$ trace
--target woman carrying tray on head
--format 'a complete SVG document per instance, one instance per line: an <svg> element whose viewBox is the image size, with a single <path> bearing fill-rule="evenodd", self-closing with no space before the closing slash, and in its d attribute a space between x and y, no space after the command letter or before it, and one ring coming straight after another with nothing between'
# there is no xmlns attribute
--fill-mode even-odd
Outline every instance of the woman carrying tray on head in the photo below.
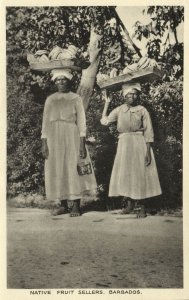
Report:
<svg viewBox="0 0 189 300"><path fill-rule="evenodd" d="M96 187L96 182L93 170L91 169L91 175L79 176L77 168L78 164L82 159L89 158L85 145L86 127L86 122L84 109L81 97L78 94L71 92L71 85L72 75L70 70L60 69L52 71L52 80L54 81L58 91L47 98L44 109L42 128L42 153L45 160L45 180L46 198L51 201L60 201L60 206L58 209L53 211L53 215L63 214L68 212L68 205L67 201L71 201L72 210L71 211L70 216L78 216L81 214L80 209L80 200L84 192L89 191L95 191Z"/></svg>
<svg viewBox="0 0 189 300"><path fill-rule="evenodd" d="M127 208L122 212L126 213L130 213L136 203L144 199L159 195L161 194L161 190L156 165L151 145L154 140L154 137L152 125L149 113L144 107L138 104L139 96L141 89L140 84L136 83L131 84L126 84L122 86L125 103L114 109L107 117L107 112L111 99L107 95L105 90L103 96L105 101L105 105L102 116L101 124L108 125L113 122L117 122L117 129L119 133L119 140L111 177L109 189L109 197L123 196L128 199L128 203ZM146 215L144 205L141 205L141 209L137 217L145 217Z"/></svg>

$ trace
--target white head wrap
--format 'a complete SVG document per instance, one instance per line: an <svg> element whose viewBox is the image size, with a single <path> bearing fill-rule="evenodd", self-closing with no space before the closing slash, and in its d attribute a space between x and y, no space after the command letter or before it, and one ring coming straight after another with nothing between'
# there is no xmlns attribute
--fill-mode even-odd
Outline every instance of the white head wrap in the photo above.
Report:
<svg viewBox="0 0 189 300"><path fill-rule="evenodd" d="M52 79L50 80L54 81L57 77L62 76L63 76L69 79L70 80L71 80L73 76L70 71L69 69L54 69L53 71L52 69L51 76L52 74Z"/></svg>
<svg viewBox="0 0 189 300"><path fill-rule="evenodd" d="M138 83L126 83L128 84L123 84L122 87L123 96L124 96L130 92L134 89L139 90L137 91L141 91L141 85Z"/></svg>

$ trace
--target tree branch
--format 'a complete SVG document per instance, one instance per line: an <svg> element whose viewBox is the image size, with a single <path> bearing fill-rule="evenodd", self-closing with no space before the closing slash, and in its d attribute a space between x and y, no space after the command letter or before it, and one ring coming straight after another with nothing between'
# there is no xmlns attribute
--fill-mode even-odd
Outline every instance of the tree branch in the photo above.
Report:
<svg viewBox="0 0 189 300"><path fill-rule="evenodd" d="M176 27L173 31L176 44L178 44L177 32Z"/></svg>
<svg viewBox="0 0 189 300"><path fill-rule="evenodd" d="M126 36L126 37L134 49L135 51L139 56L141 58L142 56L140 52L140 50L134 43L130 37L129 33L122 21L118 15L115 9L114 10L114 16L116 19L120 27L120 29L122 29Z"/></svg>

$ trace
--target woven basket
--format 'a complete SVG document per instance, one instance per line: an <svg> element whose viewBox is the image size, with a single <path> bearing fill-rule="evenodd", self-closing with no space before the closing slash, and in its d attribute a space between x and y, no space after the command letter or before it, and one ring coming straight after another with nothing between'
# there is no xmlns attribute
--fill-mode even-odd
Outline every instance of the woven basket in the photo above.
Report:
<svg viewBox="0 0 189 300"><path fill-rule="evenodd" d="M48 62L40 63L31 63L30 66L31 69L37 71L42 71L46 72L50 71L54 69L69 69L79 71L81 70L81 67L74 65L74 61L73 60L65 59L63 60L53 60Z"/></svg>
<svg viewBox="0 0 189 300"><path fill-rule="evenodd" d="M154 67L148 67L150 68L143 69L127 74L120 75L98 83L99 87L102 89L109 89L116 90L120 89L123 84L126 83L133 82L131 81L136 82L136 81L141 83L148 82L153 82L153 81L161 78L163 74L160 70Z"/></svg>

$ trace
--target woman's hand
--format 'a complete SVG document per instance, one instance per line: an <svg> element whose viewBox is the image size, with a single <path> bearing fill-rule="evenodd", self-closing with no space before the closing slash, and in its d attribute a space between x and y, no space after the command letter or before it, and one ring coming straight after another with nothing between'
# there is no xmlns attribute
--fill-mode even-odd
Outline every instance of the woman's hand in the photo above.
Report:
<svg viewBox="0 0 189 300"><path fill-rule="evenodd" d="M47 139L42 139L42 155L44 159L48 159L49 153L49 151L47 143Z"/></svg>
<svg viewBox="0 0 189 300"><path fill-rule="evenodd" d="M87 153L85 143L85 137L81 137L80 140L80 158L85 159L87 155Z"/></svg>
<svg viewBox="0 0 189 300"><path fill-rule="evenodd" d="M112 98L109 93L108 93L106 89L105 88L102 92L102 99L105 100L106 103L110 103L112 99Z"/></svg>
<svg viewBox="0 0 189 300"><path fill-rule="evenodd" d="M145 161L145 165L148 166L151 164L151 155L150 151L148 151L146 152Z"/></svg>
<svg viewBox="0 0 189 300"><path fill-rule="evenodd" d="M151 149L150 143L146 143L147 149L147 151L145 157L145 165L148 166L151 164L151 153L150 149Z"/></svg>
<svg viewBox="0 0 189 300"><path fill-rule="evenodd" d="M87 147L83 146L81 147L80 148L80 158L85 159L87 155L86 148Z"/></svg>

